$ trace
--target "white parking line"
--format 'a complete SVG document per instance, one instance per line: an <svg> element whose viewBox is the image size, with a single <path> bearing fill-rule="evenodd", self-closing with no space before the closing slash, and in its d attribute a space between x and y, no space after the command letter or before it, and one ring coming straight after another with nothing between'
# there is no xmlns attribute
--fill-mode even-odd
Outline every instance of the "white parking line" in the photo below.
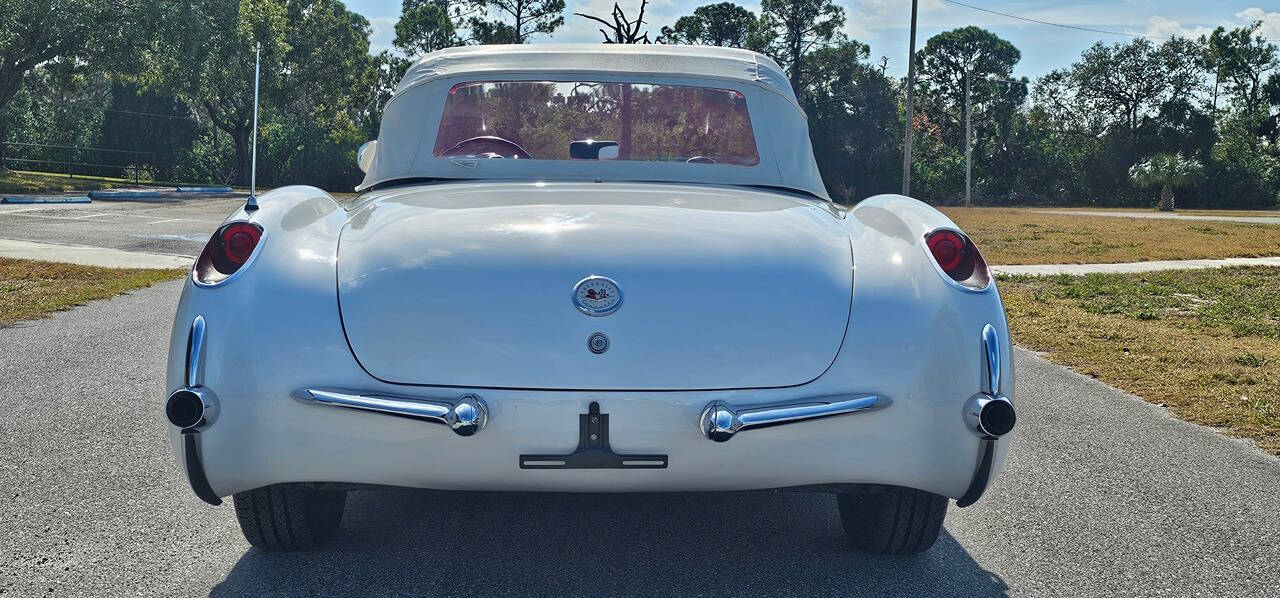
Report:
<svg viewBox="0 0 1280 598"><path fill-rule="evenodd" d="M159 220L148 223L151 224L156 224L168 222L179 222L177 221L193 222L205 224L220 224L222 221L216 221L196 219L180 218L172 218L170 219Z"/></svg>
<svg viewBox="0 0 1280 598"><path fill-rule="evenodd" d="M6 214L23 212L32 211L43 210L48 208L45 206L38 206L34 207L28 207L18 208L6 210L0 210L0 214Z"/></svg>
<svg viewBox="0 0 1280 598"><path fill-rule="evenodd" d="M105 213L91 214L74 217L72 219L80 220L92 218L106 217L127 214L124 212L103 212Z"/></svg>

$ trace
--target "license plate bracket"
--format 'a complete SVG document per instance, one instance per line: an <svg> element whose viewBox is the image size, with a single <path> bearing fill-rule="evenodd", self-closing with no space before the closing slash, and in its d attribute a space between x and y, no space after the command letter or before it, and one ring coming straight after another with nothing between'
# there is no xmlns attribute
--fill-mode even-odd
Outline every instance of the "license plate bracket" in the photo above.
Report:
<svg viewBox="0 0 1280 598"><path fill-rule="evenodd" d="M589 404L588 413L579 414L579 445L574 452L567 454L523 454L519 456L519 465L521 469L666 469L668 464L668 456L661 454L635 454L625 455L614 453L609 444L609 415L600 412L599 403L594 401Z"/></svg>

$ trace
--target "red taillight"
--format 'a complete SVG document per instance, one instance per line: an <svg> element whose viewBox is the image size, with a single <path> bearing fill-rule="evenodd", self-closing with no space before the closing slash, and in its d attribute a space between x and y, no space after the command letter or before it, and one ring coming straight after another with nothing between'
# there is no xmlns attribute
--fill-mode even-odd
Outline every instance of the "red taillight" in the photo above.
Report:
<svg viewBox="0 0 1280 598"><path fill-rule="evenodd" d="M985 289L990 284L990 276L984 260L970 239L957 231L946 229L938 229L926 235L925 240L931 254L938 266L949 278L970 289L979 290Z"/></svg>
<svg viewBox="0 0 1280 598"><path fill-rule="evenodd" d="M195 264L193 273L197 283L206 286L215 286L227 280L244 266L253 255L263 236L263 230L260 225L247 221L236 221L224 225L215 231Z"/></svg>
<svg viewBox="0 0 1280 598"><path fill-rule="evenodd" d="M939 230L929 235L927 242L931 252L940 267L949 274L957 269L962 265L966 258L968 242L959 234L949 230Z"/></svg>
<svg viewBox="0 0 1280 598"><path fill-rule="evenodd" d="M261 230L255 225L245 222L237 222L227 226L221 231L222 253L226 260L237 267L242 265L248 260L261 237Z"/></svg>

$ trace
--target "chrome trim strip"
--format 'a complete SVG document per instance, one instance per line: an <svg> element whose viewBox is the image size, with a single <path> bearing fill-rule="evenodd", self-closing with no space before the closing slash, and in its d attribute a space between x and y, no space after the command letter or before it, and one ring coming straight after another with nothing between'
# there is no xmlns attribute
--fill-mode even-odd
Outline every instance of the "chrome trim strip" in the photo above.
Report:
<svg viewBox="0 0 1280 598"><path fill-rule="evenodd" d="M738 407L722 401L713 401L704 408L700 420L700 429L705 437L718 442L725 442L742 430L785 424L870 410L879 407L887 406L889 402L887 398L874 395L857 395L799 399L794 401L763 406L748 406Z"/></svg>
<svg viewBox="0 0 1280 598"><path fill-rule="evenodd" d="M340 391L317 389L302 389L292 394L296 400L305 403L376 412L447 425L460 436L470 436L486 426L488 419L488 409L484 401L474 394L466 394L451 402L445 401L370 394L358 394Z"/></svg>
<svg viewBox="0 0 1280 598"><path fill-rule="evenodd" d="M206 324L202 315L196 315L190 328L186 366L186 374L185 385L189 388L203 386L203 371L202 362L204 351Z"/></svg>

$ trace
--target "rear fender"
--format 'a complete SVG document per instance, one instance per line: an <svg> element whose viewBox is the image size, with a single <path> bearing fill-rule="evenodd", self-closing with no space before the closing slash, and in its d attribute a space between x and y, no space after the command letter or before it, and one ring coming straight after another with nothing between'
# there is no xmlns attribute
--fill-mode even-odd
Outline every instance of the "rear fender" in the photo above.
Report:
<svg viewBox="0 0 1280 598"><path fill-rule="evenodd" d="M885 436L886 450L933 454L951 452L977 456L980 439L966 428L961 415L964 402L983 388L982 329L989 322L998 332L1002 354L1012 355L1005 312L994 282L981 292L965 289L944 278L924 243L924 235L937 228L959 229L947 216L920 201L900 195L880 195L866 199L844 214L852 245L855 265L853 304L849 326L840 354L824 378L835 386L886 395L894 401L893 409L913 411L912 428L889 431ZM953 499L967 488L973 470L967 468L939 483ZM1013 400L1014 374L1010 358L1001 373L1001 386ZM1002 463L1010 440L1006 435L997 446L996 470ZM934 445L934 451L912 450L923 444Z"/></svg>
<svg viewBox="0 0 1280 598"><path fill-rule="evenodd" d="M202 450L251 462L262 457L253 444L254 434L223 434L228 429L253 430L257 425L252 416L262 410L239 408L245 402L269 402L271 397L285 398L302 384L329 384L360 379L364 374L351 359L340 324L336 290L336 258L339 233L348 216L346 210L323 190L296 185L261 194L257 211L236 210L226 221L246 220L262 225L264 232L256 258L235 277L215 286L197 286L189 275L182 293L171 333L166 394L184 386L187 342L195 316L203 316L206 325L202 364L204 382L221 401L219 422L201 433ZM226 486L213 469L208 479L215 492ZM169 425L171 439L179 452L180 432ZM299 376L305 371L312 375L304 380Z"/></svg>

